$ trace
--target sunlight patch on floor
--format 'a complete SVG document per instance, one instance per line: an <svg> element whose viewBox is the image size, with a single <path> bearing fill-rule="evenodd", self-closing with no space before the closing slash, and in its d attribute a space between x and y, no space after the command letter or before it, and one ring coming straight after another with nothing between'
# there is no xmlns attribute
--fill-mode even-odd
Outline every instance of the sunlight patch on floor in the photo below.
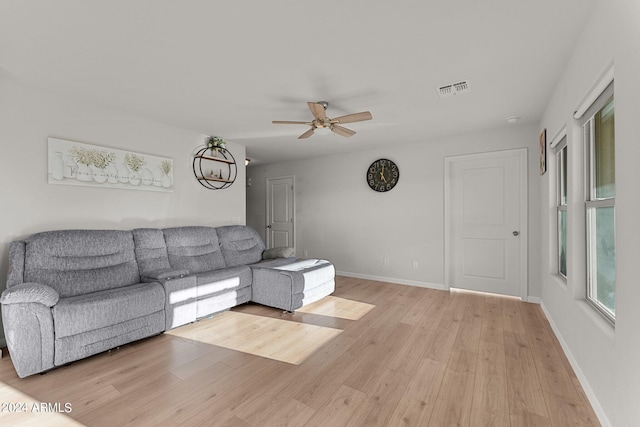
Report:
<svg viewBox="0 0 640 427"><path fill-rule="evenodd" d="M68 416L64 412L73 413L73 408L69 402L40 402L8 385L4 383L0 383L0 402L2 406L0 413L0 425L14 426L42 426L51 427L59 426L63 427L72 426L85 426Z"/></svg>
<svg viewBox="0 0 640 427"><path fill-rule="evenodd" d="M236 312L228 311L209 318L165 332L167 334L197 341L292 364L300 364L315 351L343 331L337 329Z"/></svg>
<svg viewBox="0 0 640 427"><path fill-rule="evenodd" d="M325 298L296 310L296 312L303 313L307 313L340 318L350 320L358 320L375 307L374 305L333 296L327 296Z"/></svg>

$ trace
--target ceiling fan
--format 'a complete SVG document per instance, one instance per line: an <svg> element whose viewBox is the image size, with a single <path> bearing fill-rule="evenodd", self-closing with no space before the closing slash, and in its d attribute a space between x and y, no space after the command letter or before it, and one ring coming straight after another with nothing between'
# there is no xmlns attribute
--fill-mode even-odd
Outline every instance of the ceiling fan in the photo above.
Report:
<svg viewBox="0 0 640 427"><path fill-rule="evenodd" d="M273 124L304 124L312 127L297 138L300 139L308 138L315 133L323 135L332 132L345 137L349 137L357 133L340 125L343 124L369 120L373 119L371 113L368 111L341 116L332 119L327 117L325 111L329 104L325 101L318 102L307 102L308 106L315 119L311 122L295 121L272 121Z"/></svg>

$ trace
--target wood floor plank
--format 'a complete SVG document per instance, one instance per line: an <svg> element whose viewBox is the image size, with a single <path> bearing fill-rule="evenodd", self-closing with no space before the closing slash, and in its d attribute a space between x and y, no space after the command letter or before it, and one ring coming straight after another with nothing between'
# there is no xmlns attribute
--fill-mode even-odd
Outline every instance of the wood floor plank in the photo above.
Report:
<svg viewBox="0 0 640 427"><path fill-rule="evenodd" d="M590 411L579 401L572 400L564 396L558 396L557 394L545 393L551 421L554 427L567 427L565 426L587 427L597 425L597 421L593 419Z"/></svg>
<svg viewBox="0 0 640 427"><path fill-rule="evenodd" d="M287 398L280 401L274 401L268 408L272 411L266 410L261 413L261 417L253 418L250 425L259 425L267 427L274 426L289 426L294 427L307 425L308 420L315 414L315 410L307 406L295 399Z"/></svg>
<svg viewBox="0 0 640 427"><path fill-rule="evenodd" d="M356 407L351 417L347 423L350 426L382 426L389 425L388 421L393 414L409 383L410 377L403 373L387 369L379 375L378 379L366 393L366 397L364 401Z"/></svg>
<svg viewBox="0 0 640 427"><path fill-rule="evenodd" d="M534 414L523 409L510 409L510 422L512 427L552 427L551 420L547 417Z"/></svg>
<svg viewBox="0 0 640 427"><path fill-rule="evenodd" d="M519 306L522 302L512 298L506 298L501 300L500 300L503 328L506 331L526 335L526 330L523 323Z"/></svg>
<svg viewBox="0 0 640 427"><path fill-rule="evenodd" d="M570 376L564 368L560 355L557 354L554 346L543 346L536 344L530 346L541 387L544 391L566 397L572 400L581 400L579 394L574 385Z"/></svg>
<svg viewBox="0 0 640 427"><path fill-rule="evenodd" d="M316 414L308 421L307 425L311 427L318 427L327 426L338 427L346 425L349 419L352 415L357 407L365 400L366 394L360 391L356 390L342 384L337 390L327 404L320 410L316 411Z"/></svg>
<svg viewBox="0 0 640 427"><path fill-rule="evenodd" d="M446 364L425 358L420 361L419 365L399 403L389 421L389 425L396 426L421 426L426 425L433 411L440 386L442 382L446 368Z"/></svg>
<svg viewBox="0 0 640 427"><path fill-rule="evenodd" d="M202 425L249 427L270 425L353 426L455 425L530 426L598 425L598 421L564 353L540 307L510 298L435 290L356 278L336 277L336 291L330 299L304 312L289 313L251 303L213 317L58 368L44 375L18 379L8 357L0 358L0 398L29 402L69 402L73 412L45 418L34 414L0 414L0 425L70 425L75 422L89 426ZM305 327L337 330L334 337L318 344ZM295 358L302 350L310 350L294 364L270 359L277 354ZM241 351L220 346L231 342L248 346ZM245 352L250 345L265 352L262 356Z"/></svg>
<svg viewBox="0 0 640 427"><path fill-rule="evenodd" d="M474 426L492 427L497 426L506 426L510 425L509 416L509 407L507 391L507 377L504 347L500 344L485 341L481 341L477 366L471 417Z"/></svg>
<svg viewBox="0 0 640 427"><path fill-rule="evenodd" d="M542 388L540 384L534 361L533 355L530 349L527 337L513 332L505 332L505 348L506 366L508 381L508 387L509 405L512 410L522 410L544 417L549 418Z"/></svg>
<svg viewBox="0 0 640 427"><path fill-rule="evenodd" d="M504 331L499 303L492 301L488 301L483 306L482 326L481 331L480 338L482 341L489 342L501 345L504 343L504 339L503 335Z"/></svg>
<svg viewBox="0 0 640 427"><path fill-rule="evenodd" d="M439 390L434 409L428 423L428 427L454 426L470 426L470 422L471 408L473 399L474 381L474 374L466 372L458 372L451 369L447 368Z"/></svg>

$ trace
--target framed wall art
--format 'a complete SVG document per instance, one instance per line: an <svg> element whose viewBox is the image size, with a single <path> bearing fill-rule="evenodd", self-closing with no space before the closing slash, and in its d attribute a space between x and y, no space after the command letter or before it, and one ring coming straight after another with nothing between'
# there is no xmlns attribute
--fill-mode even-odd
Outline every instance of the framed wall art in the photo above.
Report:
<svg viewBox="0 0 640 427"><path fill-rule="evenodd" d="M539 140L540 162L540 175L543 175L547 170L546 146L546 129L544 129L540 135Z"/></svg>
<svg viewBox="0 0 640 427"><path fill-rule="evenodd" d="M173 176L173 159L109 148L48 137L48 183L53 184L89 186L95 187L168 192L172 192L174 187Z"/></svg>

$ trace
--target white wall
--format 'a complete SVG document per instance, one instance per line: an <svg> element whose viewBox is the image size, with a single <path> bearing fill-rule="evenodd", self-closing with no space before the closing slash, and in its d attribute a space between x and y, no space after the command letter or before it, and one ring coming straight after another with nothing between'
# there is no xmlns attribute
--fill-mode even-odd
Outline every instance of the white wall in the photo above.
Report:
<svg viewBox="0 0 640 427"><path fill-rule="evenodd" d="M632 0L618 0L611 2L599 2L566 68L541 122L541 127L553 134L563 126L567 125L570 182L568 212L569 219L568 240L568 280L566 285L552 274L555 267L555 214L553 208L553 174L547 174L542 184L540 204L543 234L542 245L542 303L603 423L618 426L640 426L640 288L638 274L640 223L637 218L640 207L640 167L640 133L638 129L638 114L640 110L640 24L640 2ZM585 226L583 170L583 153L580 130L572 115L575 108L603 72L612 62L615 66L616 160L616 256L617 269L616 326L612 326L605 321L584 301L586 277L585 268Z"/></svg>
<svg viewBox="0 0 640 427"><path fill-rule="evenodd" d="M207 190L195 180L192 170L192 153L203 141L204 136L151 121L66 99L24 86L0 73L0 180L1 186L0 233L0 277L5 278L8 270L8 242L40 231L77 228L118 229L188 225L217 225L231 224L234 218L242 224L245 220L245 147L231 142L228 147L238 161L238 180L226 190ZM49 136L80 142L173 158L175 187L172 193L57 185L47 184L47 140ZM0 291L6 286L3 278Z"/></svg>
<svg viewBox="0 0 640 427"><path fill-rule="evenodd" d="M247 224L254 227L265 237L265 179L295 174L296 195L297 239L296 246L298 257L308 250L308 256L326 258L334 262L339 272L364 277L387 278L394 282L441 288L444 284L444 158L447 156L528 147L529 175L529 203L537 206L539 198L537 127L522 125L503 130L458 136L431 142L425 134L425 143L392 146L388 148L264 166L249 166L247 173L253 185L247 189ZM396 162L400 170L400 181L393 190L387 193L376 193L367 186L365 176L368 166L379 158L388 158ZM529 217L529 296L539 296L539 209L533 209ZM389 258L390 266L383 266L383 258ZM412 261L418 261L419 269L412 269ZM309 143L322 143L320 137Z"/></svg>

